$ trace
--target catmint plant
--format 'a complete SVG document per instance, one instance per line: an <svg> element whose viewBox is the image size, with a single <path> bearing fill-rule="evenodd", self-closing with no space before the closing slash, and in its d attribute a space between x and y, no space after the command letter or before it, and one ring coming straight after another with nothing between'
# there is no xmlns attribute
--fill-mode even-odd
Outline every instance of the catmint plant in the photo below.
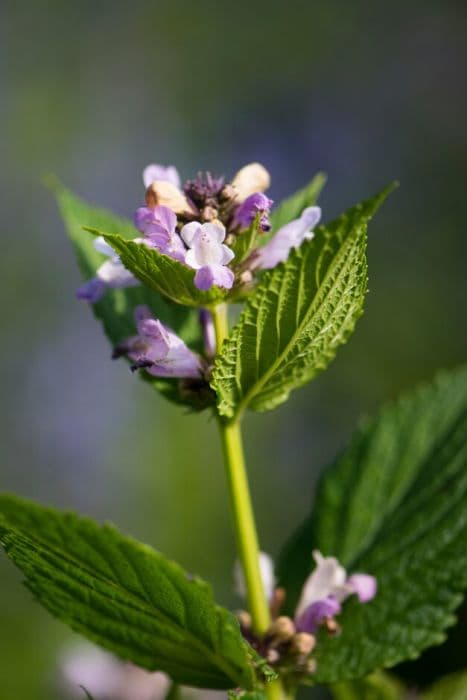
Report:
<svg viewBox="0 0 467 700"><path fill-rule="evenodd" d="M291 394L326 369L340 347L348 340L361 316L367 291L366 243L368 222L395 186L391 185L325 225L317 200L326 179L320 173L305 187L276 206L269 196L270 175L264 166L252 162L230 178L201 173L184 183L176 168L153 163L144 169L141 198L130 221L89 205L55 182L55 193L84 278L76 296L90 307L109 339L112 356L173 403L214 417L220 436L237 544L233 582L245 608L233 613L215 603L210 586L152 548L77 514L61 512L8 494L0 495L0 539L7 554L23 572L29 590L50 612L89 639L140 668L164 673L175 684L228 691L236 697L277 700L293 698L300 685L326 685L337 698L367 697L365 688L376 698L403 697L403 687L383 671L443 640L467 586L467 369L446 372L363 423L348 446L324 472L305 522L287 540L276 563L260 549L242 444L241 425L248 411L268 412L288 400ZM117 664L112 672L124 682L128 674ZM242 308L233 325L228 310L233 306Z"/></svg>

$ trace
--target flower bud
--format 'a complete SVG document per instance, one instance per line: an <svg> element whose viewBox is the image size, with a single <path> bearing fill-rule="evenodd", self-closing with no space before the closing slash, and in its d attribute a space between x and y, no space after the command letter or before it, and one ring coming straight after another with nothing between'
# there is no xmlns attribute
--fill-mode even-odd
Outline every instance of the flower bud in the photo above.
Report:
<svg viewBox="0 0 467 700"><path fill-rule="evenodd" d="M328 617L323 620L323 625L326 631L329 635L334 636L341 632L341 628L337 621L332 617Z"/></svg>
<svg viewBox="0 0 467 700"><path fill-rule="evenodd" d="M223 188L220 193L220 197L221 201L225 202L226 201L232 200L234 199L236 195L236 191L234 187L230 184L226 184Z"/></svg>
<svg viewBox="0 0 467 700"><path fill-rule="evenodd" d="M291 618L284 616L280 616L272 623L268 631L268 635L277 643L287 642L294 637L296 631L294 623Z"/></svg>
<svg viewBox="0 0 467 700"><path fill-rule="evenodd" d="M251 615L246 611L241 610L237 614L237 618L242 629L243 630L249 630L251 629L252 621Z"/></svg>
<svg viewBox="0 0 467 700"><path fill-rule="evenodd" d="M202 218L204 221L211 222L217 219L218 215L218 211L215 207L208 205L203 208L202 213Z"/></svg>
<svg viewBox="0 0 467 700"><path fill-rule="evenodd" d="M267 170L260 163L252 163L243 167L235 176L231 184L235 188L237 201L242 202L252 194L265 191L270 185L270 176Z"/></svg>
<svg viewBox="0 0 467 700"><path fill-rule="evenodd" d="M188 200L180 189L176 187L173 183L163 180L156 180L146 189L146 203L148 207L153 207L161 205L167 207L177 214L195 213Z"/></svg>
<svg viewBox="0 0 467 700"><path fill-rule="evenodd" d="M314 648L316 644L316 638L311 634L303 632L295 634L292 640L291 649L294 653L301 655L306 656L311 653Z"/></svg>
<svg viewBox="0 0 467 700"><path fill-rule="evenodd" d="M266 652L266 659L269 664L273 664L277 663L280 659L280 655L277 649L271 648Z"/></svg>
<svg viewBox="0 0 467 700"><path fill-rule="evenodd" d="M317 668L317 663L315 659L308 659L305 664L304 671L309 674L315 673Z"/></svg>

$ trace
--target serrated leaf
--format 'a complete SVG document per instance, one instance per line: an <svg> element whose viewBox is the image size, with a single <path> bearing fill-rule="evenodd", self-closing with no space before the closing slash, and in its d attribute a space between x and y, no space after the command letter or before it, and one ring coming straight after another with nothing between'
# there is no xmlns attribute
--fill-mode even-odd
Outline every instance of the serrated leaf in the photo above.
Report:
<svg viewBox="0 0 467 700"><path fill-rule="evenodd" d="M214 286L208 291L201 291L194 285L195 270L156 250L145 245L126 240L121 236L87 226L86 230L96 235L103 236L106 241L118 254L125 267L129 270L149 288L180 305L199 307L208 307L219 303L226 299L229 293L227 290Z"/></svg>
<svg viewBox="0 0 467 700"><path fill-rule="evenodd" d="M25 574L26 584L38 600L53 614L78 632L124 658L147 669L166 671L176 682L200 687L226 689L239 685L247 689L252 687L253 675L247 649L234 616L214 603L210 587L204 582L185 573L179 566L151 548L121 534L111 525L100 526L91 520L55 510L10 495L1 495L0 500L0 541L8 555Z"/></svg>
<svg viewBox="0 0 467 700"><path fill-rule="evenodd" d="M391 185L373 198L353 208L329 225L319 227L311 241L305 241L298 249L292 250L286 262L265 273L255 292L251 295L237 323L216 359L211 386L218 394L218 408L221 415L231 418L239 416L246 407L258 411L270 410L285 401L291 391L307 383L333 359L338 347L346 341L362 311L367 282L365 253L367 222L392 189Z"/></svg>
<svg viewBox="0 0 467 700"><path fill-rule="evenodd" d="M467 700L467 671L464 671L447 676L436 683L427 691L421 696L422 700Z"/></svg>
<svg viewBox="0 0 467 700"><path fill-rule="evenodd" d="M326 183L326 174L319 172L313 178L306 186L281 202L272 212L270 216L271 226L271 234L275 233L280 228L294 219L299 218L303 210L307 207L314 205ZM266 240L272 236L270 235L261 240Z"/></svg>
<svg viewBox="0 0 467 700"><path fill-rule="evenodd" d="M202 350L202 338L196 311L166 301L161 295L142 285L132 288L108 290L100 301L92 305L92 311L101 323L110 343L115 346L135 334L134 309L137 305L145 304L150 307L154 315L180 335L189 346L196 350ZM53 182L52 187L70 239L73 245L80 269L84 280L90 279L105 259L94 247L92 237L83 230L83 226L102 228L112 233L118 233L129 239L134 238L136 233L134 226L130 221L115 215L110 211L90 205L57 182ZM177 380L152 378L145 372L142 376L168 398L176 403L189 404L194 407L193 402L181 397Z"/></svg>
<svg viewBox="0 0 467 700"><path fill-rule="evenodd" d="M322 635L317 648L318 669L315 680L326 683L361 677L380 667L390 667L405 659L416 658L425 648L443 641L467 586L467 391L467 368L448 374L442 374L431 384L387 407L375 418L362 426L348 448L324 475L317 490L316 505L310 517L285 548L279 564L280 582L286 589L290 609L295 605L301 586L309 572L311 552L315 547L325 554L337 556L350 572L363 571L378 577L378 594L371 603L362 606L354 598L346 602L340 620L344 632L333 640Z"/></svg>

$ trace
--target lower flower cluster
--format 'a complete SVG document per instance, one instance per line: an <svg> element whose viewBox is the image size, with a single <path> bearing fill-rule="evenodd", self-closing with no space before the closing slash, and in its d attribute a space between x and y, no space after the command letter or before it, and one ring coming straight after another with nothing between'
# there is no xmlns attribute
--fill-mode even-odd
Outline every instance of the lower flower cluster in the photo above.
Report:
<svg viewBox="0 0 467 700"><path fill-rule="evenodd" d="M373 576L363 573L358 573L348 576L346 570L335 557L325 557L315 549L313 556L316 566L305 582L293 618L279 614L287 592L275 585L274 565L272 559L265 553L260 553L260 567L263 584L269 602L273 620L265 635L259 637L253 633L251 616L243 610L238 615L242 632L246 639L271 666L282 673L298 675L308 675L316 671L316 662L312 655L317 643L316 633L322 628L330 635L339 634L341 628L336 618L341 612L344 601L354 594L362 604L372 600L377 592L377 581ZM236 590L242 597L246 594L243 574L238 563L235 570Z"/></svg>

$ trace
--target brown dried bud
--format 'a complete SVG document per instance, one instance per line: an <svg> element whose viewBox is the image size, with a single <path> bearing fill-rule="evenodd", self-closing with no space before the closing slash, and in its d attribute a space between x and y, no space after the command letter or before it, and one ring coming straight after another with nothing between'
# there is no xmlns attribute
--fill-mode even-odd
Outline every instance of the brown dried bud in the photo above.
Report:
<svg viewBox="0 0 467 700"><path fill-rule="evenodd" d="M291 647L292 652L296 653L300 655L306 656L311 653L314 648L316 644L316 638L312 634L301 632L295 635L292 640Z"/></svg>
<svg viewBox="0 0 467 700"><path fill-rule="evenodd" d="M291 618L284 616L280 616L272 623L267 633L267 635L273 639L277 643L287 642L294 637L296 631L294 623Z"/></svg>
<svg viewBox="0 0 467 700"><path fill-rule="evenodd" d="M332 636L339 634L341 632L341 628L335 619L331 617L326 617L322 623L325 628L327 633Z"/></svg>
<svg viewBox="0 0 467 700"><path fill-rule="evenodd" d="M220 197L222 201L226 201L234 199L236 195L236 191L234 187L230 184L226 184L223 188L220 193Z"/></svg>
<svg viewBox="0 0 467 700"><path fill-rule="evenodd" d="M277 663L280 659L280 655L277 649L271 648L269 648L266 653L266 659L268 663L273 664Z"/></svg>
<svg viewBox="0 0 467 700"><path fill-rule="evenodd" d="M241 610L243 611L239 611L236 615L240 625L243 630L247 630L251 629L252 621L251 615L246 611Z"/></svg>
<svg viewBox="0 0 467 700"><path fill-rule="evenodd" d="M165 206L169 208L177 214L181 214L186 213L193 214L194 210L182 191L171 182L163 180L156 180L147 188L145 197L147 206L153 208L159 205Z"/></svg>
<svg viewBox="0 0 467 700"><path fill-rule="evenodd" d="M251 163L240 169L235 176L231 184L235 188L237 201L242 202L252 194L265 191L270 185L270 176L267 170L260 163Z"/></svg>
<svg viewBox="0 0 467 700"><path fill-rule="evenodd" d="M275 618L279 613L285 601L286 595L286 590L282 587L278 587L274 589L272 598L270 604L270 608L272 617ZM241 279L246 283L249 283L253 281L253 275L250 269L247 269L242 275ZM245 279L243 280L243 275L245 275Z"/></svg>
<svg viewBox="0 0 467 700"><path fill-rule="evenodd" d="M204 221L211 222L216 219L217 219L218 215L218 211L215 207L208 205L203 208L202 213L202 218Z"/></svg>
<svg viewBox="0 0 467 700"><path fill-rule="evenodd" d="M241 283L245 285L250 285L253 281L253 276L250 270L245 270L245 271L241 273L240 278Z"/></svg>

